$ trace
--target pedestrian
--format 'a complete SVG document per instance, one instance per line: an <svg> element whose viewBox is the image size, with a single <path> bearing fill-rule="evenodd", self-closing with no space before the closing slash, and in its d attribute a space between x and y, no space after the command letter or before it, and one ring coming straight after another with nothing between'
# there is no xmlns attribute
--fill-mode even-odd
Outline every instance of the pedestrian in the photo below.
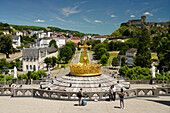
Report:
<svg viewBox="0 0 170 113"><path fill-rule="evenodd" d="M121 92L119 93L120 101L120 109L125 109L124 104L124 95L123 88L121 88Z"/></svg>
<svg viewBox="0 0 170 113"><path fill-rule="evenodd" d="M112 85L113 95L113 101L115 101L116 97L116 87L115 89L114 85Z"/></svg>
<svg viewBox="0 0 170 113"><path fill-rule="evenodd" d="M31 84L33 84L33 79L31 77Z"/></svg>
<svg viewBox="0 0 170 113"><path fill-rule="evenodd" d="M112 86L110 86L109 93L109 100L112 101L113 99L113 91Z"/></svg>
<svg viewBox="0 0 170 113"><path fill-rule="evenodd" d="M79 99L79 106L83 105L82 104L83 99L82 101L83 95L83 89L81 87L80 90L77 94L77 96Z"/></svg>

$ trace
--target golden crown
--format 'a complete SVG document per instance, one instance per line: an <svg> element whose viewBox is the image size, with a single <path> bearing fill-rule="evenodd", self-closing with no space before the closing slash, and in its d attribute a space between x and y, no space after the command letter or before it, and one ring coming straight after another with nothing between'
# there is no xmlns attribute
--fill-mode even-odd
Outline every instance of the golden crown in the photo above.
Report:
<svg viewBox="0 0 170 113"><path fill-rule="evenodd" d="M98 64L88 63L85 65L84 65L81 63L75 64L77 63L74 63L69 65L70 67L70 75L81 76L90 76L101 75L100 68L101 70L101 64Z"/></svg>

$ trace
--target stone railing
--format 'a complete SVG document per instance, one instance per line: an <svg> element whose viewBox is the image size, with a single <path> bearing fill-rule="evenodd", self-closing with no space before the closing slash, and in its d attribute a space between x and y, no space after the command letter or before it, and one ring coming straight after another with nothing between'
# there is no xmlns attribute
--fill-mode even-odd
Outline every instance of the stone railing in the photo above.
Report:
<svg viewBox="0 0 170 113"><path fill-rule="evenodd" d="M151 84L151 80L125 80L126 82L130 82L130 84ZM163 83L163 80L156 80L156 83L161 84ZM170 81L164 81L165 84L169 84L170 82Z"/></svg>
<svg viewBox="0 0 170 113"><path fill-rule="evenodd" d="M12 88L8 87L2 87L4 88L0 88L0 96L11 96L13 94L12 90L13 92Z"/></svg>
<svg viewBox="0 0 170 113"><path fill-rule="evenodd" d="M78 100L77 93L78 92L69 92L57 91L49 90L37 89L33 89L13 88L0 88L0 95L6 95L16 97L32 97L45 98L50 99L67 100ZM124 92L125 94L125 98L138 97L150 97L166 95L170 95L170 87L158 87L158 88L140 89L133 89L125 90ZM109 93L107 92L84 92L84 99L88 100L92 100L96 99L101 100L105 100L109 98ZM116 98L118 99L119 98L118 91L116 94Z"/></svg>
<svg viewBox="0 0 170 113"><path fill-rule="evenodd" d="M33 84L40 84L41 82L45 82L47 80L33 80ZM18 83L16 84L25 84L26 82L26 80L21 80L16 82ZM6 81L5 84L8 85L13 82L11 81ZM4 82L2 81L0 81L0 85L1 83L3 86ZM29 82L30 82L30 81L29 80Z"/></svg>

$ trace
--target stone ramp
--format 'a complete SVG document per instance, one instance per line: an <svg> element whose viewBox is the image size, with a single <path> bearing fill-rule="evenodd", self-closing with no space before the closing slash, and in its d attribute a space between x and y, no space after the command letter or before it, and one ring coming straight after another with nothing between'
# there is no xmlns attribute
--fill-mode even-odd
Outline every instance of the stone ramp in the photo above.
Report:
<svg viewBox="0 0 170 113"><path fill-rule="evenodd" d="M73 92L72 91L78 92L82 87L85 92L96 92L107 91L109 90L111 85L115 85L116 89L119 90L120 90L121 87L126 87L126 86L131 84L122 80L120 81L118 85L117 82L118 80L111 77L105 75L89 77L73 76L69 75L66 75L59 77L50 81L44 82L41 83L43 89L48 89L50 88L52 90Z"/></svg>

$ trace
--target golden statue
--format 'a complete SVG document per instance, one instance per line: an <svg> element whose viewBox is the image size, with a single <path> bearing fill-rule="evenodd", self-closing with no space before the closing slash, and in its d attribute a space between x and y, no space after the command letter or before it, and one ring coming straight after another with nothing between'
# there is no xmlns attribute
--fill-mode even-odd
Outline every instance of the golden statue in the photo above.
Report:
<svg viewBox="0 0 170 113"><path fill-rule="evenodd" d="M70 75L81 76L92 76L101 75L100 68L101 68L101 64L99 64L87 63L88 59L86 53L86 49L91 48L91 44L89 47L86 43L86 40L84 40L84 44L83 46L79 46L79 48L83 48L84 49L84 53L83 64L81 63L77 63L79 64L74 63L69 65L70 67Z"/></svg>

